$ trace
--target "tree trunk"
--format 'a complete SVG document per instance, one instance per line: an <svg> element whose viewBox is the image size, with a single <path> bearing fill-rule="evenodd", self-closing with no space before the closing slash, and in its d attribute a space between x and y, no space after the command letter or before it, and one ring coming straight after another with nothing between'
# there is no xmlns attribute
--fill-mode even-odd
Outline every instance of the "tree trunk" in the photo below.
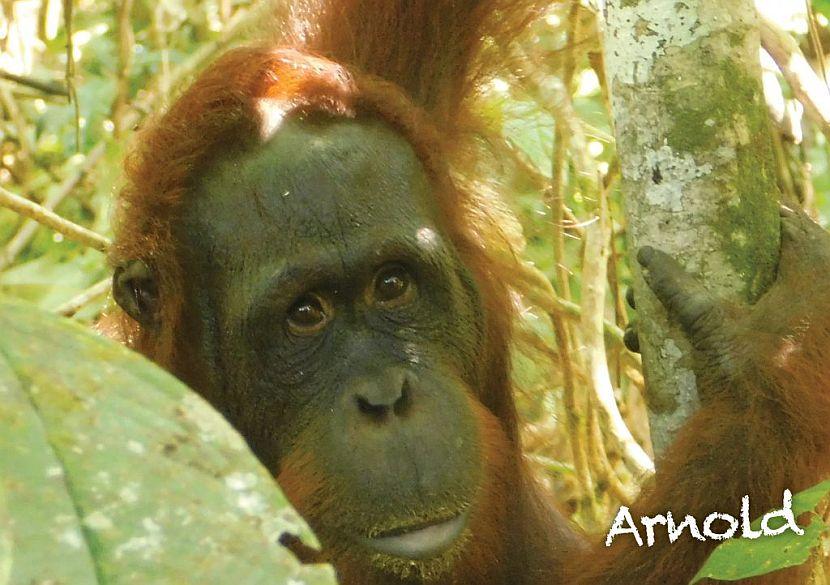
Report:
<svg viewBox="0 0 830 585"><path fill-rule="evenodd" d="M677 328L669 327L664 312L645 285L634 257L641 246L650 245L676 256L711 289L742 302L754 302L774 278L779 248L778 189L768 116L762 93L757 15L752 0L608 0L606 11L606 65L625 194L629 248L635 275L634 288L640 322L641 345L647 382L652 438L656 453L663 449L698 402L688 343Z"/></svg>

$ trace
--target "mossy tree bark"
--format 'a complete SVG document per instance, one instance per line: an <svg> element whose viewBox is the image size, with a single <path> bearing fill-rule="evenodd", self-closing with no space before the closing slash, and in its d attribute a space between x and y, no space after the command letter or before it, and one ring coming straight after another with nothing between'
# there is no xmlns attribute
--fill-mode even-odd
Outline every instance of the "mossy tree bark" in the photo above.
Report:
<svg viewBox="0 0 830 585"><path fill-rule="evenodd" d="M742 302L754 302L774 278L779 248L778 190L768 117L762 93L757 15L752 0L609 0L606 9L606 63L627 211L629 247L634 269L639 270L633 257L642 245L651 245L676 256L711 289ZM634 286L640 320L641 339L655 452L661 451L698 402L689 346L678 329L669 326L664 312L636 272Z"/></svg>

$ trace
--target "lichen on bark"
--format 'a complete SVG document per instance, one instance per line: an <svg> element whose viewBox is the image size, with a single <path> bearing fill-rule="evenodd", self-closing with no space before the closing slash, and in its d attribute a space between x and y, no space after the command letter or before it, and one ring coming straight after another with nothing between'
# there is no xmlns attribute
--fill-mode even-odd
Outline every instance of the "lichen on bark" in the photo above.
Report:
<svg viewBox="0 0 830 585"><path fill-rule="evenodd" d="M629 247L633 255L643 245L652 245L676 256L711 289L740 302L754 302L774 278L778 252L778 191L768 118L762 94L757 17L752 0L609 0L606 9L606 65L625 192ZM659 452L698 403L689 345L677 329L670 327L662 310L637 273L635 280L653 443Z"/></svg>

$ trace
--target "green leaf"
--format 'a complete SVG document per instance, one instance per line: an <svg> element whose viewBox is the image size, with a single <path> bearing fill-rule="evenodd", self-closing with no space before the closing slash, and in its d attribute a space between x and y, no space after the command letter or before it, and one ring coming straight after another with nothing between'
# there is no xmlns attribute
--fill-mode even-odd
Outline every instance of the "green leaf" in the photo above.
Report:
<svg viewBox="0 0 830 585"><path fill-rule="evenodd" d="M830 0L813 0L812 5L815 11L823 13L825 15L830 15Z"/></svg>
<svg viewBox="0 0 830 585"><path fill-rule="evenodd" d="M805 534L800 536L789 530L777 536L759 538L754 540L739 538L729 540L719 545L712 553L689 584L693 585L702 579L709 578L726 581L733 581L770 573L777 570L800 565L808 560L813 549L819 544L822 534L828 528L817 515L813 514L809 524L803 527ZM793 511L796 517L804 513L813 511L824 497L830 492L830 479L801 492L793 496ZM751 523L753 529L759 529L761 522L760 518Z"/></svg>
<svg viewBox="0 0 830 585"><path fill-rule="evenodd" d="M826 480L793 496L793 511L796 517L806 512L814 511L822 500L830 493L830 480Z"/></svg>
<svg viewBox="0 0 830 585"><path fill-rule="evenodd" d="M0 585L42 583L83 584L228 584L334 584L330 567L302 565L276 541L285 530L314 542L310 532L236 432L201 399L168 374L136 354L77 325L16 302L0 299L0 524Z"/></svg>
<svg viewBox="0 0 830 585"><path fill-rule="evenodd" d="M533 102L510 101L504 103L504 111L505 121L503 127L503 133L511 142L520 148L528 159L540 173L546 176L550 176L553 144L554 128L555 123L549 114L539 109L538 105Z"/></svg>

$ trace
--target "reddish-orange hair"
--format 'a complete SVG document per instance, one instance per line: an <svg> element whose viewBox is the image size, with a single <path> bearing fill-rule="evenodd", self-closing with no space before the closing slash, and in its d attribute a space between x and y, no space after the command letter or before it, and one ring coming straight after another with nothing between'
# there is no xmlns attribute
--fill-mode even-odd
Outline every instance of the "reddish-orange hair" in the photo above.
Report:
<svg viewBox="0 0 830 585"><path fill-rule="evenodd" d="M503 211L486 189L476 190L463 161L470 131L476 128L467 103L484 76L484 48L492 34L503 42L527 20L532 10L511 0L352 0L338 1L297 1L281 31L281 46L265 44L231 50L207 68L164 114L150 121L138 136L126 162L125 184L121 190L115 225L116 239L110 259L115 266L133 258L145 260L157 273L163 308L161 332L147 332L125 315L113 315L109 321L110 332L166 367L174 363L176 328L180 316L182 272L176 256L172 228L184 199L193 195L194 180L227 144L252 145L262 138L263 128L285 117L320 112L339 117L379 116L410 141L432 180L446 230L481 289L487 317L487 387L480 389L482 402L503 420L511 437L516 438L515 412L509 389L509 351L512 305L506 283L516 259L508 239L501 229Z"/></svg>

